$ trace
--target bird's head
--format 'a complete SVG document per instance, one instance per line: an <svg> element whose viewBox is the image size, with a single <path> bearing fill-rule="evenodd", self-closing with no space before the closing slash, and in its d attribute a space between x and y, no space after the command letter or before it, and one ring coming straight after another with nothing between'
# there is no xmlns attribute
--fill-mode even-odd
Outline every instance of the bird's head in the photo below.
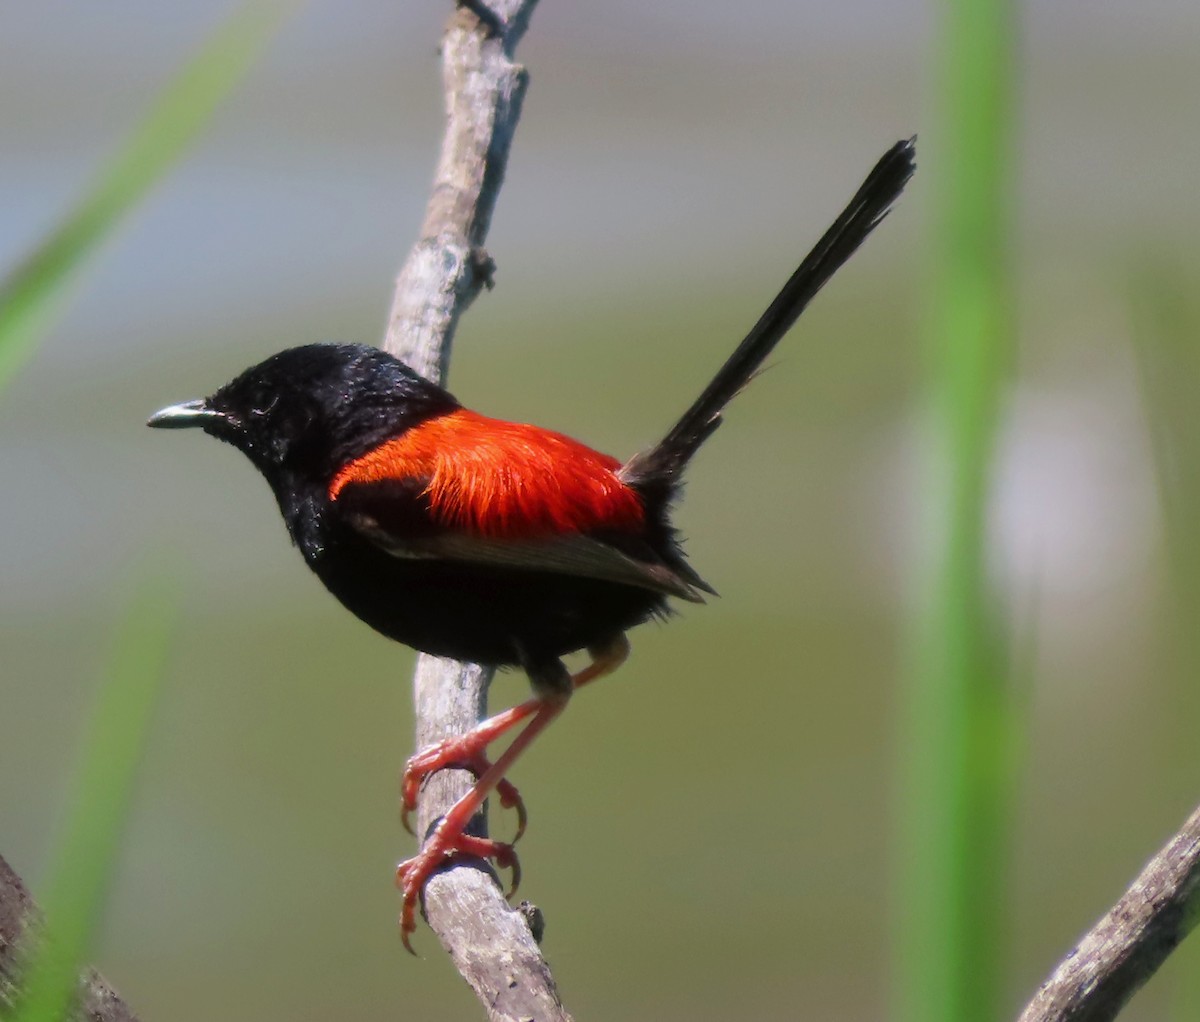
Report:
<svg viewBox="0 0 1200 1022"><path fill-rule="evenodd" d="M459 406L453 397L380 349L364 345L316 344L284 350L250 368L207 398L170 406L153 414L146 424L158 428L199 428L241 450L273 484L283 476L305 475L318 480L328 479L340 466L414 425Z"/></svg>

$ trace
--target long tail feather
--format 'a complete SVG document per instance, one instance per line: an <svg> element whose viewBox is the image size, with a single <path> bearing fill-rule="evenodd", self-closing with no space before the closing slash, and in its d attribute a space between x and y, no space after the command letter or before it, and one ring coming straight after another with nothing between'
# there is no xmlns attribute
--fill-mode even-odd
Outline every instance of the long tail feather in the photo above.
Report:
<svg viewBox="0 0 1200 1022"><path fill-rule="evenodd" d="M915 170L915 137L897 143L881 158L849 204L798 267L787 283L699 397L655 447L634 457L621 470L622 479L634 486L672 485L694 453L721 423L724 406L743 388L783 336L787 333L813 297L885 217Z"/></svg>

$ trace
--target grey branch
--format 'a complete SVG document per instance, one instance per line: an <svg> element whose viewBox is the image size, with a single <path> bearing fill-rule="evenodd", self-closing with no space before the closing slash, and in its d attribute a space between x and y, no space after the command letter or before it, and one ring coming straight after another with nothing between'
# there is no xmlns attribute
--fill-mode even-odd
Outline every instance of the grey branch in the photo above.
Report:
<svg viewBox="0 0 1200 1022"><path fill-rule="evenodd" d="M525 29L536 0L474 0L460 5L446 31L442 46L447 125L422 232L398 277L384 347L428 378L441 382L446 376L452 339L459 317L490 280L491 262L483 246L503 177L527 82L525 70L512 61L513 51ZM430 879L423 898L427 921L486 1008L490 1019L571 1022L557 995L553 978L523 913L510 909L485 863L459 865ZM446 736L466 732L484 717L491 673L477 666L421 656L415 676L416 748L423 748ZM431 777L421 793L417 833L427 836L436 822L469 788L474 779L464 771L444 770ZM473 823L476 833L486 834L486 819L481 816Z"/></svg>
<svg viewBox="0 0 1200 1022"><path fill-rule="evenodd" d="M41 921L37 908L23 882L4 859L0 856L0 1017L7 1017L19 995L21 964L36 944ZM136 1022L138 1018L101 975L89 967L80 975L78 1000L69 1017L74 1022Z"/></svg>
<svg viewBox="0 0 1200 1022"><path fill-rule="evenodd" d="M1200 920L1200 812L1198 808L1166 846L1153 857L1114 907L1089 931L1049 977L1020 1016L1019 1022L1103 1022L1115 1018L1133 994L1140 989Z"/></svg>

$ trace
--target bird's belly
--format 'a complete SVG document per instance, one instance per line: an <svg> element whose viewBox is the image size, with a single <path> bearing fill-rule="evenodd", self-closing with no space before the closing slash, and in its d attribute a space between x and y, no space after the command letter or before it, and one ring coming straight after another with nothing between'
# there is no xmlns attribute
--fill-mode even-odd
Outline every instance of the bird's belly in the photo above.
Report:
<svg viewBox="0 0 1200 1022"><path fill-rule="evenodd" d="M351 542L339 549L338 556L313 558L309 564L331 592L355 615L384 635L420 651L493 666L526 665L602 643L649 618L667 613L665 598L655 592L621 584L554 573L485 566L442 560L409 559L383 554L376 546Z"/></svg>

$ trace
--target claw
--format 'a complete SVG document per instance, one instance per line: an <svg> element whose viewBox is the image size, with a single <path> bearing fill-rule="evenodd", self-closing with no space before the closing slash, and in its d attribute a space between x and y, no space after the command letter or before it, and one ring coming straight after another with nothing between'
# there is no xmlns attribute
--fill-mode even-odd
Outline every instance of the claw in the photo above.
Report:
<svg viewBox="0 0 1200 1022"><path fill-rule="evenodd" d="M410 936L416 929L416 906L426 883L437 870L453 859L463 855L486 859L494 859L498 868L511 870L512 880L506 899L511 898L518 888L521 878L519 859L511 844L471 835L445 827L444 819L421 852L413 858L403 862L397 867L396 882L403 895L400 925L402 944L412 955L417 955L410 943Z"/></svg>
<svg viewBox="0 0 1200 1022"><path fill-rule="evenodd" d="M402 910L401 919L401 939L404 947L413 957L419 957L411 943L410 936L416 930L415 914L412 906L406 901Z"/></svg>
<svg viewBox="0 0 1200 1022"><path fill-rule="evenodd" d="M506 900L511 900L519 888L522 877L522 873L519 859L511 845L507 845L509 852L509 857L507 863L501 862L498 858L497 865L509 867L511 874L511 880L509 888L505 895Z"/></svg>
<svg viewBox="0 0 1200 1022"><path fill-rule="evenodd" d="M506 899L511 898L519 886L522 874L518 856L512 844L474 836L463 834L456 843L456 852L484 859L493 859L498 869L509 869L511 873L511 883L509 889L505 895Z"/></svg>
<svg viewBox="0 0 1200 1022"><path fill-rule="evenodd" d="M517 814L517 826L515 834L509 844L515 844L524 835L528 820L525 804L516 787L506 780L502 780L497 784L496 793L502 807L506 809L515 809Z"/></svg>

